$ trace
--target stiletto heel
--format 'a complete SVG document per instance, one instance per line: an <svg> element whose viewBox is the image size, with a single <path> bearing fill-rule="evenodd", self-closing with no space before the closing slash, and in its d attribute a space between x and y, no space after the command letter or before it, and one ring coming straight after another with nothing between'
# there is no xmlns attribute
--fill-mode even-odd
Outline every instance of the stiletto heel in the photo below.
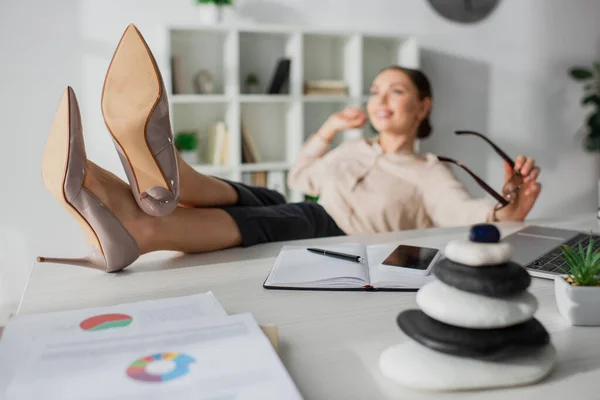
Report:
<svg viewBox="0 0 600 400"><path fill-rule="evenodd" d="M84 186L87 160L78 103L74 91L69 86L64 92L59 104L46 144L42 164L42 177L45 185L51 194L72 216L79 224L86 237L87 243L92 247L92 251L88 257L68 259L39 257L38 262L53 262L83 266L113 272L125 268L139 257L139 249L134 239L110 210Z"/></svg>
<svg viewBox="0 0 600 400"><path fill-rule="evenodd" d="M93 262L89 257L79 258L62 258L42 257L38 257L37 260L40 263L55 263L62 264L79 266L97 269L98 264Z"/></svg>
<svg viewBox="0 0 600 400"><path fill-rule="evenodd" d="M102 111L105 123L112 137L136 201L143 211L152 216L166 216L178 206L180 192L179 187L179 172L170 121L168 100L163 80L155 60L147 44L141 34L134 25L129 25L122 37L113 56L106 75L102 95Z"/></svg>

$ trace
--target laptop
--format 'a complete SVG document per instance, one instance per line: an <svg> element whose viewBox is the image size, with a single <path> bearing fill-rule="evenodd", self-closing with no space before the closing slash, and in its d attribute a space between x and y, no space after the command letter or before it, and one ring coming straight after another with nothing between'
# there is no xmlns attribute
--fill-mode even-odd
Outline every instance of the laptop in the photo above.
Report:
<svg viewBox="0 0 600 400"><path fill-rule="evenodd" d="M513 255L512 260L519 263L525 267L532 276L550 279L554 279L555 276L563 274L561 268L568 268L562 256L561 245L568 245L577 249L580 243L586 251L589 243L590 233L585 233L573 230L536 226L534 225L515 232L503 238L502 241L510 243L513 249ZM600 236L592 234L594 251L600 248Z"/></svg>

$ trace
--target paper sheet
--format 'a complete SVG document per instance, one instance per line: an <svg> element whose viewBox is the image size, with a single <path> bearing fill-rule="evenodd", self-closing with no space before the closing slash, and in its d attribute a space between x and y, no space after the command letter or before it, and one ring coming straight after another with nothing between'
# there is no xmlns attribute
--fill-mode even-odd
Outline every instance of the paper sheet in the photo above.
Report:
<svg viewBox="0 0 600 400"><path fill-rule="evenodd" d="M123 331L109 329L92 333L81 329L54 333L37 342L31 351L31 356L21 365L9 387L9 399L43 398L51 400L124 399L203 399L207 400L280 399L302 399L269 342L250 314L232 316L208 318L201 321L158 322L150 326L139 325Z"/></svg>
<svg viewBox="0 0 600 400"><path fill-rule="evenodd" d="M155 326L163 324L200 321L205 318L227 316L226 312L211 292L205 294L127 303L114 306L93 308L29 315L17 316L11 319L5 329L0 345L0 399L3 399L7 388L15 372L25 362L24 357L37 342L52 334L65 335L74 332L83 332L87 334L104 334L110 331L121 332L125 329L151 329Z"/></svg>

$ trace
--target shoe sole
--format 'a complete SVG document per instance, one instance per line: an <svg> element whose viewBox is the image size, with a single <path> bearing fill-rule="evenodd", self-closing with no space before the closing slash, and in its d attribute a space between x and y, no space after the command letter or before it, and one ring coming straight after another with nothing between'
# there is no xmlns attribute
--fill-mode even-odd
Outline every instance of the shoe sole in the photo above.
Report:
<svg viewBox="0 0 600 400"><path fill-rule="evenodd" d="M62 96L49 132L42 161L42 178L47 189L55 200L66 209L69 213L77 222L84 233L87 243L98 248L103 254L103 250L99 239L94 231L87 221L68 201L65 194L65 183L67 179L67 169L69 165L70 143L70 136L73 134L82 134L71 127L71 112L72 110L70 88L66 88Z"/></svg>
<svg viewBox="0 0 600 400"><path fill-rule="evenodd" d="M161 187L171 190L164 175L155 158L146 137L147 124L161 96L160 76L149 48L137 28L129 26L123 35L118 45L107 72L102 95L102 110L105 122L111 135L123 151L135 178L135 182L130 182L131 186L136 185L138 195L153 187Z"/></svg>

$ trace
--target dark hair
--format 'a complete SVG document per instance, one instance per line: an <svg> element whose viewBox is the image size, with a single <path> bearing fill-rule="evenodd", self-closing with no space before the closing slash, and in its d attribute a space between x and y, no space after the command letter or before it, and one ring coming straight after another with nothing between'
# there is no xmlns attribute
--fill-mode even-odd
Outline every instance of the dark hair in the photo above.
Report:
<svg viewBox="0 0 600 400"><path fill-rule="evenodd" d="M401 71L409 77L418 90L419 98L422 100L426 98L433 98L431 87L429 80L425 74L419 70L393 65L382 69L380 73L387 70L392 70ZM417 133L417 137L421 139L426 138L432 133L432 127L429 118L429 112L424 120L419 125Z"/></svg>

